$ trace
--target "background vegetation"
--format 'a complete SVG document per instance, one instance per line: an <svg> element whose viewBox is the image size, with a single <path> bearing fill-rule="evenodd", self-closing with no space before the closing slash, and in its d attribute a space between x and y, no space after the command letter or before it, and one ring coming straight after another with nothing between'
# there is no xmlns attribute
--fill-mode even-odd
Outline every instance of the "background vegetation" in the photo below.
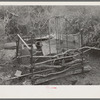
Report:
<svg viewBox="0 0 100 100"><path fill-rule="evenodd" d="M46 20L53 16L65 16L65 17L70 23L69 25L67 22L62 25L63 29L63 33L68 34L74 34L79 33L82 28L83 30L84 45L86 45L100 47L100 11L100 7L98 6L0 6L0 34L1 39L2 39L9 36L9 34L14 36L14 34L19 33L23 33L21 34L25 35L29 34L30 31L38 36L39 34L39 33L38 29L44 25L42 30L40 30L40 34L45 35L43 34L48 34L49 23L47 22L44 26L45 21L46 23ZM50 29L51 33L52 33L54 29ZM15 17L12 18L11 12ZM52 22L50 26L53 26L53 24Z"/></svg>

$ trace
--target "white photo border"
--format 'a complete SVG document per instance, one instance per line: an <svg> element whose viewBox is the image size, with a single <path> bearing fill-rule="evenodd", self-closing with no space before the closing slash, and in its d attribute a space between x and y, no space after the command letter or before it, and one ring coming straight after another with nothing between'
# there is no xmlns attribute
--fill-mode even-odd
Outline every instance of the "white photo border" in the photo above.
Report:
<svg viewBox="0 0 100 100"><path fill-rule="evenodd" d="M47 98L100 98L100 86L98 85L87 86L81 85L75 86L67 85L69 86L65 85L51 85L53 86L47 85L42 86L40 85L30 86L12 85L14 86L7 85L7 86L5 85L1 85L0 88L0 98L16 98L14 99L21 98L40 98L38 99ZM63 5L67 5L72 6L70 5L74 6L72 5L80 6L84 5L85 6L100 6L100 2L30 2L26 1L24 2L0 2L0 5L16 5L14 6L19 5L24 5L22 6L27 5L59 5L59 6ZM52 87L56 87L55 89Z"/></svg>

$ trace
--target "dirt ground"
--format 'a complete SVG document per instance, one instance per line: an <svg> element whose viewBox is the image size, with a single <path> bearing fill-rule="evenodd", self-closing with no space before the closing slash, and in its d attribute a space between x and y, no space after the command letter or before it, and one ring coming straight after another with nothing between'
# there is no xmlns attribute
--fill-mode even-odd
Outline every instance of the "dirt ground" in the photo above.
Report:
<svg viewBox="0 0 100 100"><path fill-rule="evenodd" d="M67 76L66 78L66 76L62 78L56 79L49 82L44 83L41 85L100 85L100 51L92 51L90 52L86 52L88 53L84 55L85 59L89 61L89 64L92 68L93 69L89 72L76 75ZM13 84L12 83L8 81L9 82L4 83L3 80L13 77L14 77L15 72L17 71L15 70L22 70L22 72L25 72L21 74L28 73L29 73L27 69L18 67L15 67L15 65L11 63L12 64L6 64L5 66L1 66L0 64L0 84L2 85L6 84L5 85L22 85L22 84L25 80L25 78L22 78L18 80L14 80ZM1 64L3 61L0 61ZM29 82L28 86L30 84Z"/></svg>
<svg viewBox="0 0 100 100"><path fill-rule="evenodd" d="M86 54L85 57L89 62L89 64L92 68L93 69L89 72L81 74L68 76L67 78L65 75L65 77L54 80L53 80L50 82L44 84L55 85L100 85L100 52L99 54L100 51L98 51L92 52L94 51L91 52Z"/></svg>
<svg viewBox="0 0 100 100"><path fill-rule="evenodd" d="M89 64L92 68L93 69L89 72L81 74L68 76L67 78L65 75L65 77L53 80L49 82L44 83L41 85L100 85L100 55L99 57L100 53L99 53L100 51L98 51L98 54L96 50L96 52L91 52L86 54L85 57L89 62ZM8 84L14 85L22 85L22 82L26 81L25 80L25 78L24 78L20 80L14 81L13 84L11 84L11 82L2 83L2 79L6 79L10 77L14 77L14 75L16 71L16 70L20 69L19 70L28 70L26 69L21 69L19 67L15 68L17 67L13 67L15 66L11 64L7 65L2 67L4 68L0 67L1 71L0 69L0 84L2 85L6 84L4 85L10 85ZM26 73L29 73L27 72L23 71Z"/></svg>

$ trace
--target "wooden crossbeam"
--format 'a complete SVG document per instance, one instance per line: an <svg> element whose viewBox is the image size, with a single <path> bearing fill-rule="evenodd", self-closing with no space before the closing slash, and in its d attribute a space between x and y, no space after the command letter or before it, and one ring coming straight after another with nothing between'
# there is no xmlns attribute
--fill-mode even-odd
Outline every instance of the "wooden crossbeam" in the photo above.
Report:
<svg viewBox="0 0 100 100"><path fill-rule="evenodd" d="M78 50L78 51L84 49L95 49L97 48L86 46L76 49L71 49L64 51L66 52L60 53L54 56L55 57L66 54L69 52L73 51ZM84 52L84 51L83 50L83 52Z"/></svg>
<svg viewBox="0 0 100 100"><path fill-rule="evenodd" d="M73 58L73 56L65 56L67 57L55 58L57 59L52 59L38 63L35 63L35 66L47 63L52 62L56 62L54 61L66 59Z"/></svg>
<svg viewBox="0 0 100 100"><path fill-rule="evenodd" d="M35 63L35 67L36 66L47 63L52 62L56 62L54 61L65 59L72 58L81 54L79 52L78 54L64 57L58 57L58 58L54 56L33 56L33 58L55 58L53 59L47 60L39 63ZM30 57L30 55L27 55L19 57L20 58L26 57ZM91 48L86 50L85 49L84 53L90 50L91 50Z"/></svg>
<svg viewBox="0 0 100 100"><path fill-rule="evenodd" d="M72 58L76 56L80 55L79 52L78 54L70 56L62 57L49 60L38 63L34 64L36 65L40 65L46 63L53 62L59 60L65 59ZM88 50L84 51L84 53L90 50L91 50L91 48L89 49Z"/></svg>
<svg viewBox="0 0 100 100"><path fill-rule="evenodd" d="M49 56L33 56L33 58L55 58L57 57ZM18 58L21 58L30 57L30 55L25 55L21 56L18 56Z"/></svg>
<svg viewBox="0 0 100 100"><path fill-rule="evenodd" d="M66 69L62 71L51 73L47 75L40 75L40 78L38 74L33 76L36 77L38 76L37 81L36 79L35 84L38 84L46 82L60 77L64 77L65 76L75 74L73 73L74 71L73 72L74 68L76 70L80 69L80 74L81 72L81 66L80 68L81 63L77 63L79 64L75 64L70 67L69 67Z"/></svg>
<svg viewBox="0 0 100 100"><path fill-rule="evenodd" d="M8 81L20 78L28 76L35 74L43 73L47 71L53 70L53 68L49 69L43 70L42 71L38 71L33 73L29 73L15 77L14 77L4 80L5 81L3 82Z"/></svg>
<svg viewBox="0 0 100 100"><path fill-rule="evenodd" d="M63 66L57 65L53 65L41 64L43 65L35 66L36 70L38 68L61 68Z"/></svg>

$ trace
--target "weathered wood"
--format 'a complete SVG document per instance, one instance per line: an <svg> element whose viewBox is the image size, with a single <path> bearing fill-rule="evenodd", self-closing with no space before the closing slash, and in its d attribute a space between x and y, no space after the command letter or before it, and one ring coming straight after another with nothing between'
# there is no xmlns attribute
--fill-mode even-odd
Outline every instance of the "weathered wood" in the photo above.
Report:
<svg viewBox="0 0 100 100"><path fill-rule="evenodd" d="M13 77L2 81L4 82L16 79L28 76L34 74L32 73L27 73L29 74L25 74L17 77Z"/></svg>
<svg viewBox="0 0 100 100"><path fill-rule="evenodd" d="M40 78L39 78L35 81L34 86L36 84L40 84L46 82L59 78L71 75L78 74L82 72L82 70L80 66L78 66L77 69L74 69L72 68L76 66L72 66L72 67L63 71L56 73L50 74L52 75L45 76L45 75ZM87 72L91 70L91 68L87 69L86 70L84 66L84 72ZM75 65L77 66L77 64ZM89 67L90 67L90 66L89 65ZM35 77L36 77L36 76L35 75Z"/></svg>
<svg viewBox="0 0 100 100"><path fill-rule="evenodd" d="M33 56L33 58L55 58L59 56L60 55L62 55L66 53L62 53L54 56ZM30 57L30 55L24 55L22 56L18 56L18 58ZM72 57L75 56L80 55L79 52L78 54L70 56L66 56L68 57ZM92 49L90 48L87 50L83 51L83 53L87 52ZM73 51L73 49L71 50L66 51L66 52ZM37 52L33 54L35 54L41 51L35 51ZM77 50L76 48L75 50ZM84 46L84 48L85 48L85 47ZM87 48L87 47L86 46L86 48Z"/></svg>
<svg viewBox="0 0 100 100"><path fill-rule="evenodd" d="M30 52L31 56L30 60L31 66L33 63L33 44L32 40L33 38L31 36L31 48Z"/></svg>
<svg viewBox="0 0 100 100"><path fill-rule="evenodd" d="M43 60L45 61L39 63L35 63L36 66L39 65L47 63L53 63L53 65L55 61L56 64L59 63L59 60L60 62L64 59L68 59L66 58L70 59L71 57L74 58L76 56L80 55L80 53L77 53L77 54L69 56L65 56L65 58L63 57L57 57L59 58L52 56L33 56L33 59L38 58L43 58L43 59L47 58L51 60L46 60L47 61ZM30 55L26 55L22 56L23 59L25 57L30 57ZM84 53L89 51L90 50L92 49L87 49L89 50L85 50ZM20 58L21 58L21 57L17 57ZM52 58L53 59L51 59L51 58ZM60 59L61 59L62 60L60 60Z"/></svg>
<svg viewBox="0 0 100 100"><path fill-rule="evenodd" d="M10 80L18 79L18 78L26 77L31 75L35 75L33 76L34 78L37 77L37 78L43 77L43 80L45 80L45 77L48 77L49 76L51 77L51 76L54 76L54 77L51 78L49 79L49 78L46 79L46 81L42 81L42 82L50 81L50 80L55 79L58 77L59 78L59 76L61 77L63 77L63 72L64 72L71 69L74 71L76 67L77 70L78 68L82 68L80 67L81 63L75 64L70 67L69 67L67 69L64 70L59 72L50 73L53 71L53 68L50 69L42 70L42 71L34 72L34 73L28 73L28 74L25 74L18 77L15 77L3 81L10 81ZM47 71L51 71L51 72L49 72L50 74L47 75L41 75L44 74L45 72L47 73ZM62 75L59 75L59 74L62 74ZM36 83L36 84L39 84L39 83ZM69 72L68 73L66 72L68 74ZM65 74L64 75L65 76ZM57 75L55 76L55 75ZM41 79L42 79L42 78ZM41 82L40 82L41 83Z"/></svg>
<svg viewBox="0 0 100 100"><path fill-rule="evenodd" d="M60 53L54 56L55 57L61 56L67 54L67 53L73 51L77 51L75 50L79 51L83 49L91 49L89 50L93 49L93 47L86 46L76 49L71 49L64 51L66 52ZM85 52L84 50L83 53ZM94 47L94 49L95 49L95 48Z"/></svg>
<svg viewBox="0 0 100 100"><path fill-rule="evenodd" d="M16 42L16 57L18 57L19 45L19 37L18 40Z"/></svg>
<svg viewBox="0 0 100 100"><path fill-rule="evenodd" d="M80 59L73 61L68 63L67 65L67 63L62 67L59 68L64 68L63 71L67 69L74 68L72 67L73 65L75 69L75 66L77 69L77 66L81 66L81 64L82 60ZM56 74L60 72L58 71L55 73L50 73L52 74ZM82 63L85 64L87 62ZM44 75L47 76L49 75ZM64 67L65 65L65 69ZM41 74L40 76L42 76ZM41 66L42 66L42 65L41 64ZM61 72L62 72L62 71L61 70ZM38 75L39 77L39 74ZM36 75L35 74L35 76L36 76ZM43 77L44 77L44 76L43 75Z"/></svg>
<svg viewBox="0 0 100 100"><path fill-rule="evenodd" d="M5 43L4 45L4 49L16 49L16 43L14 42L8 42L10 43Z"/></svg>
<svg viewBox="0 0 100 100"><path fill-rule="evenodd" d="M65 66L66 67L70 65L71 66L73 64L77 63L81 63L83 61L80 59L76 59L74 60L69 62L62 65L51 65L45 64L37 65L34 67L35 69L42 68L61 68ZM31 68L31 65L20 65L20 67L24 67ZM85 60L84 58L85 63L89 61L85 61Z"/></svg>
<svg viewBox="0 0 100 100"><path fill-rule="evenodd" d="M29 76L35 74L40 74L48 71L52 71L54 69L52 68L44 70L31 73L26 73L28 74L21 75L17 77L13 77L5 80L3 81L8 81L20 78Z"/></svg>
<svg viewBox="0 0 100 100"><path fill-rule="evenodd" d="M100 52L100 48L92 47L88 47L88 48L96 50L99 50Z"/></svg>
<svg viewBox="0 0 100 100"><path fill-rule="evenodd" d="M82 28L80 34L81 32L80 36L81 34L81 47L83 47L83 30ZM82 64L81 62L82 66L82 73L84 71L83 64L83 50L81 50L81 54Z"/></svg>
<svg viewBox="0 0 100 100"><path fill-rule="evenodd" d="M70 66L77 63L77 64L82 62L82 59L76 59L68 63L66 63L62 66ZM86 62L84 58L83 60L84 62L83 63L89 62L87 60Z"/></svg>
<svg viewBox="0 0 100 100"><path fill-rule="evenodd" d="M6 81L15 79L28 76L34 74L40 74L50 70L53 70L53 68L49 68L51 69L48 69L40 71L35 72L22 75L18 77L14 77L7 80L4 81ZM67 63L69 64L66 64L66 66L71 66L71 63ZM76 60L76 62L79 62L81 60ZM74 65L75 65L75 61L72 61ZM79 66L79 63L78 64ZM53 66L52 65L52 67L53 67ZM37 68L38 68L38 67L37 66Z"/></svg>
<svg viewBox="0 0 100 100"><path fill-rule="evenodd" d="M19 49L19 37L18 40L16 42L16 53L17 62L19 65L19 59L17 57L18 57Z"/></svg>
<svg viewBox="0 0 100 100"><path fill-rule="evenodd" d="M77 67L77 64L74 65L62 71L56 72L56 73L52 73L47 75L40 75L40 77L39 77L39 74L35 74L34 77L37 77L38 76L37 80L35 81L35 84L40 84L40 83L46 82L58 78L58 75L59 77L63 77L63 75L67 74L67 75L71 75L73 71L72 69L76 67L78 68L79 67L79 68L82 68L79 66ZM71 72L70 72L71 69ZM79 64L78 65L79 65ZM81 65L81 64L80 64ZM34 78L33 78L34 79Z"/></svg>
<svg viewBox="0 0 100 100"><path fill-rule="evenodd" d="M57 57L49 56L33 56L33 58L55 58ZM25 55L21 56L18 56L18 58L21 58L30 57L30 55Z"/></svg>
<svg viewBox="0 0 100 100"><path fill-rule="evenodd" d="M83 61L80 59L76 59L67 63L65 63L62 65L52 65L44 64L38 65L34 67L35 69L42 68L59 68L66 67L70 65L71 66L73 64L77 63L81 63ZM20 67L24 67L31 68L31 65L20 65ZM87 63L89 62L84 60L86 59L82 60L85 62L83 63Z"/></svg>
<svg viewBox="0 0 100 100"><path fill-rule="evenodd" d="M41 67L45 68L43 67L48 68L61 68L63 66L57 65L53 65L41 64L43 65L35 66L35 68L43 68Z"/></svg>
<svg viewBox="0 0 100 100"><path fill-rule="evenodd" d="M68 57L64 57L53 59L49 60L38 63L35 63L35 67L36 66L47 63L55 63L53 62L65 59L72 59L73 60L74 59L73 56L66 56Z"/></svg>
<svg viewBox="0 0 100 100"><path fill-rule="evenodd" d="M18 33L17 35L26 47L30 50L30 48L27 44L21 37Z"/></svg>

